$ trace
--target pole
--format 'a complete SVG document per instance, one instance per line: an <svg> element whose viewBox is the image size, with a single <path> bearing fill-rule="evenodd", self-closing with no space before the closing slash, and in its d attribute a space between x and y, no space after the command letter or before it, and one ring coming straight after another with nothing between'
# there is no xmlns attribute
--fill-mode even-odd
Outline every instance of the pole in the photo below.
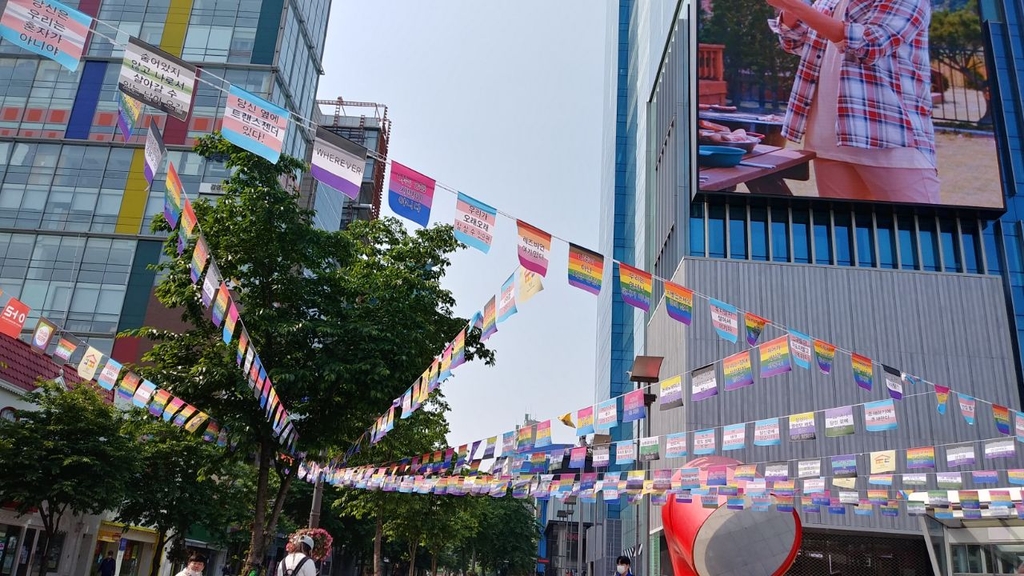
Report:
<svg viewBox="0 0 1024 576"><path fill-rule="evenodd" d="M318 528L319 526L321 507L324 487L323 484L323 476L321 472L318 476L314 489L310 514L309 519L309 528Z"/></svg>
<svg viewBox="0 0 1024 576"><path fill-rule="evenodd" d="M579 507L580 515L577 530L577 576L582 576L583 570L583 513L584 509L581 501Z"/></svg>

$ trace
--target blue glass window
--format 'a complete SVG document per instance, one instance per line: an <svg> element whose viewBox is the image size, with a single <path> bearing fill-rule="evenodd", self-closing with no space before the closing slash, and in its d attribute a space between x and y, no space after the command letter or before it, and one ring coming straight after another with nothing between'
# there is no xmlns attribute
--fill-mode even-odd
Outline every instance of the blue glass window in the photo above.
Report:
<svg viewBox="0 0 1024 576"><path fill-rule="evenodd" d="M811 231L808 212L794 209L792 213L793 258L793 261L799 263L811 263L811 252L810 247L812 246Z"/></svg>
<svg viewBox="0 0 1024 576"><path fill-rule="evenodd" d="M706 255L704 214L704 202L693 202L690 207L690 229L689 233L690 241L690 256L703 257Z"/></svg>
<svg viewBox="0 0 1024 576"><path fill-rule="evenodd" d="M939 248L935 222L934 218L926 217L922 217L918 219L922 265L922 269L929 271L939 271Z"/></svg>
<svg viewBox="0 0 1024 576"><path fill-rule="evenodd" d="M894 234L894 223L892 214L881 213L876 215L877 241L878 246L879 264L881 268L893 269L896 268L897 257L896 242Z"/></svg>
<svg viewBox="0 0 1024 576"><path fill-rule="evenodd" d="M852 230L850 214L845 212L835 212L834 216L836 264L843 266L853 266L853 261L852 247L853 245Z"/></svg>
<svg viewBox="0 0 1024 576"><path fill-rule="evenodd" d="M982 258L981 251L981 244L978 237L978 230L976 221L972 219L966 219L961 221L961 235L963 250L964 267L967 273L977 274L982 272L981 267Z"/></svg>
<svg viewBox="0 0 1024 576"><path fill-rule="evenodd" d="M789 234L788 215L786 209L782 208L773 208L771 211L771 246L772 250L771 259L776 262L789 262ZM794 233L796 228L794 224ZM806 224L803 229L806 230Z"/></svg>
<svg viewBox="0 0 1024 576"><path fill-rule="evenodd" d="M963 270L959 247L957 239L956 222L949 219L945 219L940 222L940 237L943 253L944 268L948 272L962 272Z"/></svg>
<svg viewBox="0 0 1024 576"><path fill-rule="evenodd" d="M830 213L824 210L814 210L813 216L814 252L815 263L824 265L833 264Z"/></svg>
<svg viewBox="0 0 1024 576"><path fill-rule="evenodd" d="M708 241L709 256L713 258L726 258L725 228L725 207L722 205L710 205L708 211Z"/></svg>
<svg viewBox="0 0 1024 576"><path fill-rule="evenodd" d="M998 275L1002 273L1002 264L997 244L998 240L996 226L996 221L982 224L982 233L986 257L987 273Z"/></svg>
<svg viewBox="0 0 1024 576"><path fill-rule="evenodd" d="M875 251L872 216L871 214L857 214L855 218L856 228L857 256L857 265L863 267L876 267Z"/></svg>
<svg viewBox="0 0 1024 576"><path fill-rule="evenodd" d="M745 213L745 206L739 205L731 205L729 208L729 250L730 258L735 259L747 259L747 250L746 235L747 233Z"/></svg>
<svg viewBox="0 0 1024 576"><path fill-rule="evenodd" d="M767 209L763 207L750 207L751 260L760 261L768 261L768 240Z"/></svg>
<svg viewBox="0 0 1024 576"><path fill-rule="evenodd" d="M908 215L898 216L898 230L900 257L900 265L902 269L920 269L918 258L917 248L918 244L913 217Z"/></svg>

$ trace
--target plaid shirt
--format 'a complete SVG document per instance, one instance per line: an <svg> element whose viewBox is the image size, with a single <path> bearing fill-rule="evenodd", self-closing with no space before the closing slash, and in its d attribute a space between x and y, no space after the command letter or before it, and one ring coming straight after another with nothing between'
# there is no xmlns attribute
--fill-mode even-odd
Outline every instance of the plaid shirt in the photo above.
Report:
<svg viewBox="0 0 1024 576"><path fill-rule="evenodd" d="M849 0L845 17L845 41L838 46L844 53L840 76L837 128L837 145L871 149L880 148L913 147L921 150L934 166L935 162L934 133L931 118L932 103L928 35L930 0ZM801 21L790 29L776 19L768 23L779 36L782 48L787 52L801 56L786 112L783 136L797 143L803 138L820 71L820 63L829 41ZM815 0L814 9L831 16L841 0Z"/></svg>

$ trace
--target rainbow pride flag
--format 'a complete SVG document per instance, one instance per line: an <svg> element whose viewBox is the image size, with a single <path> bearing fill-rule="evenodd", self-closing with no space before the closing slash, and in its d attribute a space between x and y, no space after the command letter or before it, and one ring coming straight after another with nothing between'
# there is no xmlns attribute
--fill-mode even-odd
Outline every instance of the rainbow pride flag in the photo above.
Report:
<svg viewBox="0 0 1024 576"><path fill-rule="evenodd" d="M551 244L551 235L521 220L517 220L517 227L519 236L518 255L522 267L545 278L548 267Z"/></svg>
<svg viewBox="0 0 1024 576"><path fill-rule="evenodd" d="M755 346L763 330L767 323L766 319L751 313L747 312L743 315L745 316L746 340L750 346Z"/></svg>
<svg viewBox="0 0 1024 576"><path fill-rule="evenodd" d="M664 282L666 310L670 318L688 325L692 323L693 303L693 291L677 284L669 282Z"/></svg>
<svg viewBox="0 0 1024 576"><path fill-rule="evenodd" d="M935 454L934 447L930 446L925 447L920 447L907 449L906 454L907 469L935 469Z"/></svg>
<svg viewBox="0 0 1024 576"><path fill-rule="evenodd" d="M1011 435L1011 430L1009 409L1005 406L994 404L992 406L992 410L997 430L1002 434L1007 435Z"/></svg>
<svg viewBox="0 0 1024 576"><path fill-rule="evenodd" d="M465 335L466 331L464 328L456 337L454 341L452 350L451 369L455 369L465 363Z"/></svg>
<svg viewBox="0 0 1024 576"><path fill-rule="evenodd" d="M183 187L173 163L169 161L165 184L164 211L164 217L172 230L176 228L181 212L182 205Z"/></svg>
<svg viewBox="0 0 1024 576"><path fill-rule="evenodd" d="M653 283L651 273L620 263L619 267L620 277L620 288L624 302L645 312L649 313Z"/></svg>
<svg viewBox="0 0 1024 576"><path fill-rule="evenodd" d="M568 273L568 281L570 285L595 295L600 293L604 271L604 256L575 244L570 243L569 248Z"/></svg>
<svg viewBox="0 0 1024 576"><path fill-rule="evenodd" d="M851 355L852 367L854 378L858 386L864 390L871 391L873 386L873 368L871 359L855 353Z"/></svg>
<svg viewBox="0 0 1024 576"><path fill-rule="evenodd" d="M493 334L497 332L496 319L496 297L492 296L484 308L484 316L482 332L480 339L481 343L490 338Z"/></svg>

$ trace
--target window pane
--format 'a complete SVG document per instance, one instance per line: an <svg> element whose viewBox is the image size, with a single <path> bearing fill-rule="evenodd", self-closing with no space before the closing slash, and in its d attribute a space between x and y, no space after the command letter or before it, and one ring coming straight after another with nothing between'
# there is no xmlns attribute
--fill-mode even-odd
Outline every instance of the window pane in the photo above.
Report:
<svg viewBox="0 0 1024 576"><path fill-rule="evenodd" d="M856 231L857 253L858 266L867 267L875 267L876 264L872 216L869 214L858 214L856 217Z"/></svg>
<svg viewBox="0 0 1024 576"><path fill-rule="evenodd" d="M976 220L964 220L960 222L963 248L964 267L967 273L977 274L981 272L981 268L982 256L980 250L981 245L978 238L978 232Z"/></svg>
<svg viewBox="0 0 1024 576"><path fill-rule="evenodd" d="M772 260L778 262L785 262L789 261L789 234L788 215L786 210L781 208L772 208L771 213L772 254L771 256Z"/></svg>
<svg viewBox="0 0 1024 576"><path fill-rule="evenodd" d="M708 230L709 256L713 258L726 258L725 239L725 209L724 205L713 205L709 207Z"/></svg>
<svg viewBox="0 0 1024 576"><path fill-rule="evenodd" d="M897 256L895 240L893 228L893 218L891 214L876 214L877 239L879 262L879 267L891 269L896 267Z"/></svg>
<svg viewBox="0 0 1024 576"><path fill-rule="evenodd" d="M768 261L768 244L767 211L765 207L750 207L750 214L751 256L751 260Z"/></svg>
<svg viewBox="0 0 1024 576"><path fill-rule="evenodd" d="M692 202L690 208L690 255L697 257L704 257L706 249L705 243L704 206L704 202Z"/></svg>
<svg viewBox="0 0 1024 576"><path fill-rule="evenodd" d="M987 273L998 275L1002 273L1002 263L1000 259L1000 254L997 245L998 240L996 226L995 222L982 223L982 230L984 246L986 255Z"/></svg>
<svg viewBox="0 0 1024 576"><path fill-rule="evenodd" d="M820 210L813 211L813 226L815 263L828 265L834 263L832 256L832 248L830 216L828 211Z"/></svg>
<svg viewBox="0 0 1024 576"><path fill-rule="evenodd" d="M904 269L920 269L917 252L917 237L914 224L914 220L912 216L906 215L898 217L898 228L900 256L900 266Z"/></svg>
<svg viewBox="0 0 1024 576"><path fill-rule="evenodd" d="M745 207L733 205L729 207L729 248L730 258L735 259L746 259L747 255L745 211Z"/></svg>
<svg viewBox="0 0 1024 576"><path fill-rule="evenodd" d="M945 219L940 222L940 237L942 246L944 266L947 272L963 272L956 232L956 224L954 220Z"/></svg>
<svg viewBox="0 0 1024 576"><path fill-rule="evenodd" d="M793 261L799 263L810 263L811 259L811 253L810 248L812 244L811 237L811 231L808 212L794 209L792 213L793 253Z"/></svg>
<svg viewBox="0 0 1024 576"><path fill-rule="evenodd" d="M837 264L843 266L853 266L853 244L851 218L849 213L840 211L836 211L834 214L836 261Z"/></svg>
<svg viewBox="0 0 1024 576"><path fill-rule="evenodd" d="M939 271L939 248L935 222L933 218L927 217L922 217L918 219L918 224L920 232L920 244L922 264L922 269L929 271Z"/></svg>

